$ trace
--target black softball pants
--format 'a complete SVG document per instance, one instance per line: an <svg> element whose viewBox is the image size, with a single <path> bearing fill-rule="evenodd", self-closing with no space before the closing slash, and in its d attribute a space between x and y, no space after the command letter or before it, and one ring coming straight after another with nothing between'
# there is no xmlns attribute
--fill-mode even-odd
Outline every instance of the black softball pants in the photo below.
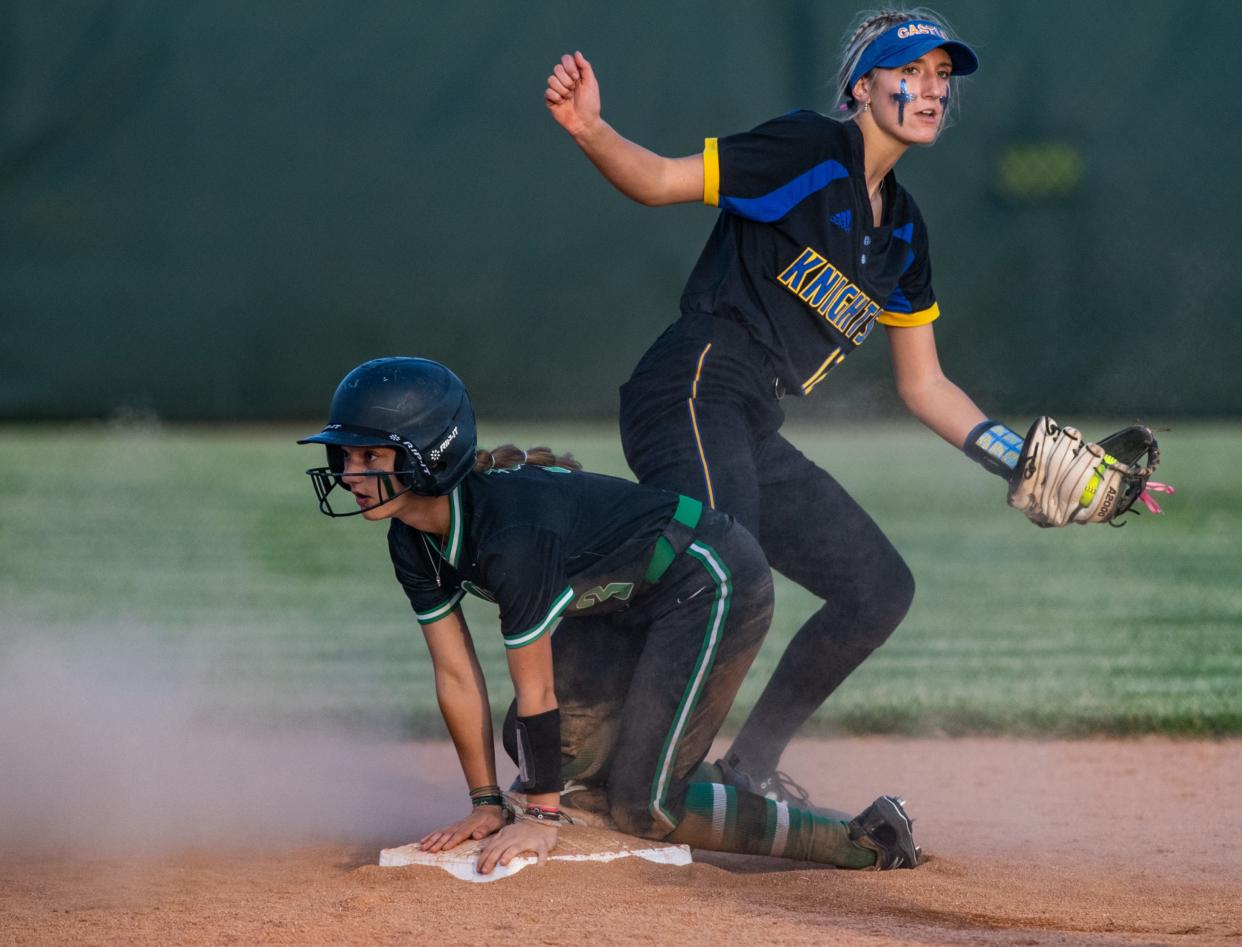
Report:
<svg viewBox="0 0 1242 947"><path fill-rule="evenodd" d="M774 770L789 739L835 689L898 626L913 600L914 584L909 568L881 530L831 475L810 461L778 432L784 417L773 375L742 326L712 316L685 316L671 326L648 351L621 390L620 425L626 460L639 480L701 499L709 506L730 514L757 537L771 567L825 601L795 635L732 748L755 775Z"/></svg>
<svg viewBox="0 0 1242 947"><path fill-rule="evenodd" d="M643 585L624 609L592 617L590 613L563 619L552 639L555 688L560 716L564 779L606 785L610 815L623 832L660 840L679 824L690 776L704 760L771 622L773 590L770 569L754 538L729 517L705 509L690 546L678 556L656 584ZM511 707L505 735L508 739L515 708Z"/></svg>

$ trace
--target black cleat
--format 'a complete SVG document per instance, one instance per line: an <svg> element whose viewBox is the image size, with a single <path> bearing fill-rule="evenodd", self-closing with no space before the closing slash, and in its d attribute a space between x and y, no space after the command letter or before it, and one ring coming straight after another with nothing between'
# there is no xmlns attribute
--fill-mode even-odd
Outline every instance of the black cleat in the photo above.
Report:
<svg viewBox="0 0 1242 947"><path fill-rule="evenodd" d="M914 843L911 829L912 821L905 812L902 799L891 796L881 796L848 823L848 835L852 841L876 853L875 871L902 868L914 869L919 863L922 851Z"/></svg>
<svg viewBox="0 0 1242 947"><path fill-rule="evenodd" d="M726 758L721 758L714 764L721 771L721 781L738 789L760 795L774 801L804 808L813 807L807 791L786 774L777 770L760 776L755 776L737 766Z"/></svg>

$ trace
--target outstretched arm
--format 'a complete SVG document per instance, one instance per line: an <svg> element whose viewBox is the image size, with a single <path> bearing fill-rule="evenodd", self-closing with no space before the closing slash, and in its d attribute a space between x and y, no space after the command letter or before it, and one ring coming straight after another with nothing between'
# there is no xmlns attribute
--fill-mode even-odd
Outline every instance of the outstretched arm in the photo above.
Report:
<svg viewBox="0 0 1242 947"><path fill-rule="evenodd" d="M886 326L898 393L911 413L929 428L957 448L962 449L967 437L986 417L969 396L945 376L939 362L932 324L903 327Z"/></svg>
<svg viewBox="0 0 1242 947"><path fill-rule="evenodd" d="M525 736L520 732L517 737L520 753L529 753L532 760L528 763L533 777L547 751L555 758L555 768L559 775L560 757L559 712L555 693L551 641L551 635L545 635L533 642L506 652L515 692L518 726L537 730ZM557 821L538 823L521 814L515 823L504 828L480 847L477 871L487 875L497 864L508 865L512 858L529 852L535 854L541 866L558 841ZM559 818L559 778L555 778L556 788L527 789L528 806L554 811Z"/></svg>
<svg viewBox="0 0 1242 947"><path fill-rule="evenodd" d="M447 616L422 627L434 668L437 701L459 758L469 788L496 785L496 775L492 726L486 685L464 617L458 608ZM454 847L468 838L481 839L505 826L503 809L498 804L472 807L470 814L453 824L429 833L419 841L423 849L434 852Z"/></svg>
<svg viewBox="0 0 1242 947"><path fill-rule="evenodd" d="M1160 459L1153 431L1142 425L1131 426L1095 444L1085 440L1076 428L1061 426L1046 416L1037 420L1025 438L1001 423L985 417L973 401L942 373L936 353L931 323L912 327L887 326L898 390L907 407L927 426L1009 484L1008 502L1041 527L1071 524L1112 523L1140 500L1153 515L1162 511L1150 492L1174 493L1170 485L1149 480Z"/></svg>
<svg viewBox="0 0 1242 947"><path fill-rule="evenodd" d="M545 102L554 119L566 130L604 177L626 196L644 205L653 206L702 200L704 180L702 156L698 154L677 158L661 156L623 137L602 119L599 85L591 65L580 52L563 55L547 80Z"/></svg>
<svg viewBox="0 0 1242 947"><path fill-rule="evenodd" d="M898 392L909 410L928 427L990 472L1008 481L1019 460L1023 438L1000 422L987 418L969 397L943 374L937 355L932 323L913 326L887 326Z"/></svg>

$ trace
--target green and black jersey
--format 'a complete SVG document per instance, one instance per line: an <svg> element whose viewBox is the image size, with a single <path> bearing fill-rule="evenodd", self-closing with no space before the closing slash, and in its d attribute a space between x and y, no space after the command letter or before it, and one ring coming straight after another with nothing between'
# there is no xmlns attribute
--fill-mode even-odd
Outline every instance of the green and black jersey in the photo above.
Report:
<svg viewBox="0 0 1242 947"><path fill-rule="evenodd" d="M911 327L933 321L939 313L932 288L927 233L917 206L890 170L883 184L884 212L876 227L866 184L861 130L852 122L844 123L801 109L765 123L748 132L706 141L703 154L705 203L721 208L721 215L682 293L681 312L719 316L743 324L789 392L806 395L868 337L875 323Z"/></svg>
<svg viewBox="0 0 1242 947"><path fill-rule="evenodd" d="M388 541L396 574L422 625L446 617L468 592L498 604L505 647L516 648L534 641L553 628L558 619L627 602L641 582L658 538L678 508L679 495L612 477L554 467L523 466L470 474L450 493L450 528L444 542L393 519Z"/></svg>

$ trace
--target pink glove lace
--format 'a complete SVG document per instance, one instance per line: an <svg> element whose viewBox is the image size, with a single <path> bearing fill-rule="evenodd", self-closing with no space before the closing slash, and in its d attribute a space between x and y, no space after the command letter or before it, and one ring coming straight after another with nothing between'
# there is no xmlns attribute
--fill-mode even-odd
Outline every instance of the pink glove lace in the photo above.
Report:
<svg viewBox="0 0 1242 947"><path fill-rule="evenodd" d="M1154 514L1160 514L1162 509L1155 499L1149 495L1149 491L1167 494L1172 494L1176 492L1171 485L1154 481L1149 481L1146 486L1143 492L1140 493L1138 499L1142 501L1149 511Z"/></svg>

